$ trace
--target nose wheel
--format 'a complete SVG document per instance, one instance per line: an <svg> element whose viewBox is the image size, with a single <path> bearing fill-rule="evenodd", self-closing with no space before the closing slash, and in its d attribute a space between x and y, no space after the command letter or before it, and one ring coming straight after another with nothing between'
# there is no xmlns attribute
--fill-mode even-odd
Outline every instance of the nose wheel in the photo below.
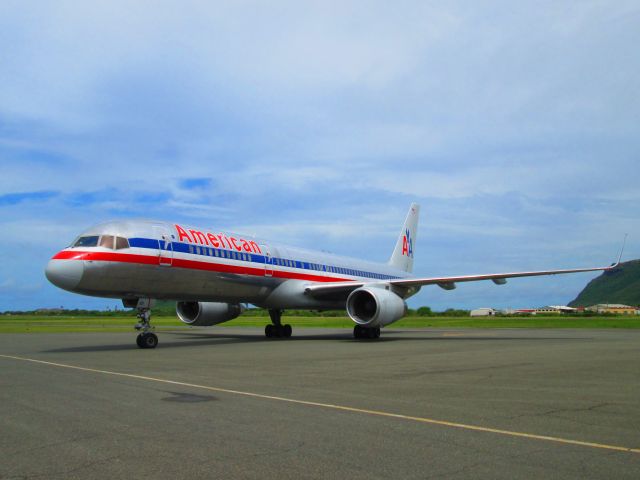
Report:
<svg viewBox="0 0 640 480"><path fill-rule="evenodd" d="M134 327L135 329L140 331L136 339L136 342L139 348L146 349L154 349L158 344L158 336L153 332L153 328L151 325L151 308L150 310L151 301L147 299L139 299L137 309L138 311L137 315L138 321Z"/></svg>
<svg viewBox="0 0 640 480"><path fill-rule="evenodd" d="M155 348L158 343L158 336L151 332L141 333L137 336L136 340L137 346L144 349L151 348Z"/></svg>

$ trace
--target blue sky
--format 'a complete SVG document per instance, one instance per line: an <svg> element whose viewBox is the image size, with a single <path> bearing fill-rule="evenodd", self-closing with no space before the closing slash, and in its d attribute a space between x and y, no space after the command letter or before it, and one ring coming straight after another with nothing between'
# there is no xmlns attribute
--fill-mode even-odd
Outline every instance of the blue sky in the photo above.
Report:
<svg viewBox="0 0 640 480"><path fill-rule="evenodd" d="M387 260L409 204L417 200L423 208L416 247L415 273L431 276L608 264L613 260L626 231L630 236L625 258L640 258L640 157L640 6L637 1L437 2L323 2L1 2L0 7L0 243L5 256L0 268L0 310L58 306L104 308L116 302L65 293L48 284L42 272L48 259L88 226L109 219L149 217L237 231L372 260ZM594 274L514 280L502 288L489 283L461 285L453 292L427 287L411 301L411 306L454 307L521 307L570 302Z"/></svg>

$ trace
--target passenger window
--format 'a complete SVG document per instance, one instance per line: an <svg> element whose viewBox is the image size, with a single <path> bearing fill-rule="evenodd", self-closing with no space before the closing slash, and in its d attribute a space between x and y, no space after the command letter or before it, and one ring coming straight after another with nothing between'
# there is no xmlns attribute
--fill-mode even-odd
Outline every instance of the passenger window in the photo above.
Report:
<svg viewBox="0 0 640 480"><path fill-rule="evenodd" d="M123 237L116 237L115 246L116 249L122 249L129 248L129 246L128 239Z"/></svg>
<svg viewBox="0 0 640 480"><path fill-rule="evenodd" d="M102 237L101 235L99 246L105 248L114 249L114 236L110 235L103 235Z"/></svg>
<svg viewBox="0 0 640 480"><path fill-rule="evenodd" d="M98 236L85 236L78 238L74 244L73 247L93 247L97 246L99 238Z"/></svg>

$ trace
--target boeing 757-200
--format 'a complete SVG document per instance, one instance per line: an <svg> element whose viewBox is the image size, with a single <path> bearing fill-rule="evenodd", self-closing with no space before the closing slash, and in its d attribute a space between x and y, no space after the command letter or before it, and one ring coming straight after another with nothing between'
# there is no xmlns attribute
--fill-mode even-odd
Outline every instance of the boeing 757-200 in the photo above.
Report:
<svg viewBox="0 0 640 480"><path fill-rule="evenodd" d="M153 348L159 343L150 323L150 311L155 299L176 301L177 315L182 322L194 326L210 326L234 319L242 313L245 303L268 309L271 321L265 328L266 337L291 337L291 326L280 322L283 309L345 309L355 324L353 333L356 338L378 338L380 329L397 321L405 315L407 308L405 300L419 291L423 285L436 285L447 290L455 288L455 283L488 280L502 286L508 278L609 270L616 266L553 270L442 277L417 277L412 275L419 210L418 204L412 204L388 263L374 263L285 245L234 233L188 227L180 224L149 221L126 221L105 223L86 230L68 247L53 256L46 268L46 275L50 282L65 290L86 295L121 299L126 308L137 308L138 347Z"/></svg>

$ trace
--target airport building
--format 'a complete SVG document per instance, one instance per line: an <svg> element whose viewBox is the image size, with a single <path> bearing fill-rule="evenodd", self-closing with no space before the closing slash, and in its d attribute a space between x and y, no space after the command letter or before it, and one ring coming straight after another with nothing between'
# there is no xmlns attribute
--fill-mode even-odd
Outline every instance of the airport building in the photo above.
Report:
<svg viewBox="0 0 640 480"><path fill-rule="evenodd" d="M554 306L547 306L535 309L537 314L552 314L573 313L578 309L566 306L556 305Z"/></svg>
<svg viewBox="0 0 640 480"><path fill-rule="evenodd" d="M640 314L640 310L636 307L620 304L597 304L586 308L586 310L598 313L624 314L629 315Z"/></svg>
<svg viewBox="0 0 640 480"><path fill-rule="evenodd" d="M489 316L493 316L496 314L496 310L492 308L479 308L470 311L470 316L473 317Z"/></svg>

